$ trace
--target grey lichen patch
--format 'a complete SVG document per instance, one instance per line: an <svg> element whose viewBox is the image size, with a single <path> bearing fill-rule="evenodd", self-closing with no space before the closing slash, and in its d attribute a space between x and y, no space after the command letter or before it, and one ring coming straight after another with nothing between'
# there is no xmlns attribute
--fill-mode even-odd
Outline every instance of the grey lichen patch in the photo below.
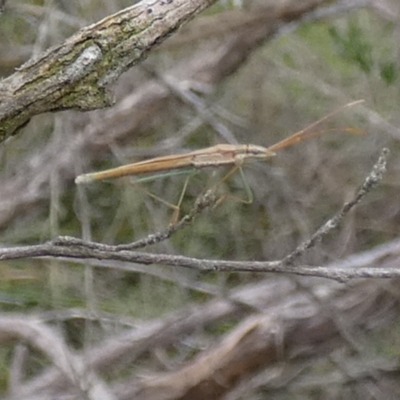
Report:
<svg viewBox="0 0 400 400"><path fill-rule="evenodd" d="M80 79L88 74L92 70L95 63L101 59L102 53L100 47L94 44L83 50L81 54L76 58L74 62L65 69L65 79L70 82L74 82Z"/></svg>

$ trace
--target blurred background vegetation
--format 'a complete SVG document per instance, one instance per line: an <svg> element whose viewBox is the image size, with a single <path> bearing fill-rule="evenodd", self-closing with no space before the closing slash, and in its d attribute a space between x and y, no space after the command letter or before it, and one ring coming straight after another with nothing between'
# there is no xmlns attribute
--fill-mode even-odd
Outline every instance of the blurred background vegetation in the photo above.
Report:
<svg viewBox="0 0 400 400"><path fill-rule="evenodd" d="M281 151L271 162L247 164L244 170L255 199L250 205L234 200L247 196L239 176L220 183L218 192L229 195L221 205L198 216L192 225L149 251L183 254L201 258L244 260L273 260L282 258L308 237L344 203L361 184L384 146L391 149L389 169L383 184L352 212L338 230L303 258L304 263L322 265L394 240L398 235L400 216L399 176L400 172L399 55L399 7L396 1L380 2L380 8L364 8L335 12L339 2L325 2L333 10L324 18L281 22L280 30L256 47L233 73L226 72L213 82L203 82L200 73L190 77L191 65L196 63L196 56L207 57L208 45L215 51L232 35L231 27L224 31L224 25L267 11L262 1L219 2L154 51L143 64L133 68L122 76L114 87L118 107L124 108L124 100L153 83L170 92L161 106L147 105L145 95L131 116L139 121L131 130L129 121L118 120L118 128L114 132L110 109L84 113L68 111L36 116L19 134L1 146L0 226L3 246L38 243L60 235L70 235L112 244L127 243L168 227L172 210L146 194L143 188L167 201L176 204L186 177L178 175L137 185L126 179L97 183L81 188L74 187L73 179L77 174L111 167L160 155L179 153L230 141L268 146L305 127L342 105L358 99L366 99L364 104L343 111L318 128L333 131ZM103 337L101 317L115 318L116 327L124 317L134 321L160 317L189 304L200 304L241 285L273 278L255 274L231 273L202 273L163 266L137 266L137 272L125 271L122 264L37 259L1 263L0 306L3 312L44 315L48 312L78 309L95 313L99 317L92 321L83 317L49 321L62 329L70 345L80 350ZM0 19L0 76L5 77L26 60L61 42L79 29L132 4L123 0L47 1L21 1L9 1ZM191 178L182 205L181 215L189 211L197 197L219 180L224 171L215 174L208 169ZM368 342L390 358L399 355L398 324L394 321L384 332L391 346L382 345L378 337L371 335ZM70 157L72 143L85 135L91 124L105 129L78 158ZM0 354L0 386L5 390L11 353L3 350ZM224 129L219 129L199 114L196 104L201 104ZM197 103L184 102L179 90L193 90ZM227 331L234 325L228 322L207 333L212 337ZM304 398L328 398L323 394L305 391ZM31 361L31 368L44 368L40 359ZM169 88L164 80L172 77L177 90ZM354 127L365 134L349 134L346 129ZM154 368L150 358L141 368ZM321 360L319 369L332 370ZM151 77L146 69L156 71L158 78ZM204 289L212 287L213 295Z"/></svg>

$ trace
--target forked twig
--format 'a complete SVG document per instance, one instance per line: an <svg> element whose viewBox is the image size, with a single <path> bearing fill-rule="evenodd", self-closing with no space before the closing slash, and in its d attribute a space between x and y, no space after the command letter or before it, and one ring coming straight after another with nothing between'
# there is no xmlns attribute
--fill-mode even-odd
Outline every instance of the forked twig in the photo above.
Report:
<svg viewBox="0 0 400 400"><path fill-rule="evenodd" d="M285 265L292 265L294 261L311 248L321 241L324 236L337 227L353 207L359 203L364 196L377 186L382 179L386 169L387 158L389 154L389 150L384 147L378 160L360 188L353 198L348 202L346 202L340 210L314 233L310 239L304 242L295 249L292 253L285 257L281 262Z"/></svg>

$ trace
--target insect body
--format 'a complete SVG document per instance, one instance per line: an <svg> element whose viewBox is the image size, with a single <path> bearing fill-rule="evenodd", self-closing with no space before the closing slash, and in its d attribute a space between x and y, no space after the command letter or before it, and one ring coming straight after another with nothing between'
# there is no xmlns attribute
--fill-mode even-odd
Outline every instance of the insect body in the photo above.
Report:
<svg viewBox="0 0 400 400"><path fill-rule="evenodd" d="M267 148L261 146L249 144L221 144L183 154L177 154L158 157L102 171L80 175L74 180L78 184L84 184L99 180L118 178L119 177L178 170L195 169L199 169L209 167L218 167L231 165L235 170L242 166L249 159L265 160L275 155L275 152L281 149L295 144L302 140L316 136L324 132L313 130L317 125L336 114L345 108L358 104L364 100L359 100L343 106L298 132ZM354 132L354 128L346 130Z"/></svg>

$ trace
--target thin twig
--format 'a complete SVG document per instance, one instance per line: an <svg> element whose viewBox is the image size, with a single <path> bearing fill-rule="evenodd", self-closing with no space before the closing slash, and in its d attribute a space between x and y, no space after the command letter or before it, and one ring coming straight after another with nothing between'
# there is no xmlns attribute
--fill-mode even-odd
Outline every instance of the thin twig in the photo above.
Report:
<svg viewBox="0 0 400 400"><path fill-rule="evenodd" d="M205 210L211 207L215 204L217 200L214 191L208 190L205 194L197 198L194 206L187 215L184 216L178 223L170 225L166 230L153 234L151 234L144 238L130 244L116 246L116 251L132 250L145 247L151 245L155 244L168 239L175 233L191 224L196 216L200 214Z"/></svg>
<svg viewBox="0 0 400 400"><path fill-rule="evenodd" d="M198 197L193 207L188 214L183 217L176 224L172 224L166 229L149 235L132 243L119 245L108 245L67 236L61 236L53 240L53 244L57 246L77 246L107 252L115 252L133 250L155 244L168 239L175 233L180 230L183 229L193 222L194 218L205 210L215 205L217 200L215 194L212 190L208 190L206 193Z"/></svg>

